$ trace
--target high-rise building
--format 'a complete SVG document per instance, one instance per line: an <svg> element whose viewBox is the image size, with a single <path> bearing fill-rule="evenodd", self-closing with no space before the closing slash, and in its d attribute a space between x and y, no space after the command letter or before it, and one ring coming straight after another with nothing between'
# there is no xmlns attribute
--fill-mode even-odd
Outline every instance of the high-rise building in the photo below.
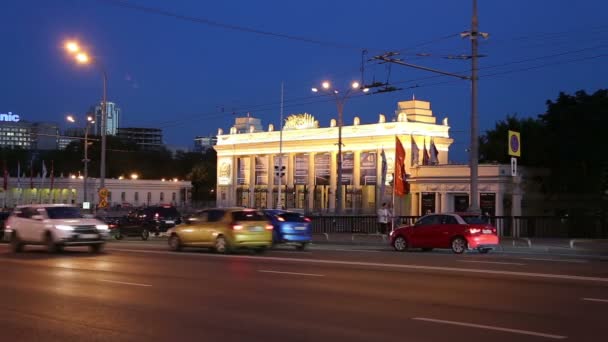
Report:
<svg viewBox="0 0 608 342"><path fill-rule="evenodd" d="M212 135L208 136L196 136L194 139L194 152L204 152L212 148L216 145L217 141L217 136L213 136Z"/></svg>
<svg viewBox="0 0 608 342"><path fill-rule="evenodd" d="M21 120L21 116L8 111L8 113L0 114L0 147L20 148L30 150L37 150L35 149L48 150L57 149L58 125L51 123L37 123Z"/></svg>
<svg viewBox="0 0 608 342"><path fill-rule="evenodd" d="M114 102L106 102L107 120L106 135L117 135L120 124L121 110ZM96 135L101 135L102 113L102 105L101 103L95 107L93 111L95 116L94 133Z"/></svg>
<svg viewBox="0 0 608 342"><path fill-rule="evenodd" d="M127 127L123 128L118 128L118 137L130 140L134 142L143 150L159 150L163 148L162 135L162 130L158 128L146 128Z"/></svg>

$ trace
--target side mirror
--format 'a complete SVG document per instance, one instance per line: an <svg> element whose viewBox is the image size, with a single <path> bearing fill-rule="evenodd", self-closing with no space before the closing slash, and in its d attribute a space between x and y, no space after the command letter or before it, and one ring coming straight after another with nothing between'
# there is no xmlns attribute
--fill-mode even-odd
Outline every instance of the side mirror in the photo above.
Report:
<svg viewBox="0 0 608 342"><path fill-rule="evenodd" d="M42 215L32 215L31 217L32 219L40 221L44 219Z"/></svg>

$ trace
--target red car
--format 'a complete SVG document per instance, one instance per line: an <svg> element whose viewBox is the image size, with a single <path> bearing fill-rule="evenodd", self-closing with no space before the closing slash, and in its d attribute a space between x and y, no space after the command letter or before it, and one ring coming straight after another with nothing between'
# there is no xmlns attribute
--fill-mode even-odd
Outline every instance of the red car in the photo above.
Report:
<svg viewBox="0 0 608 342"><path fill-rule="evenodd" d="M412 226L407 226L401 227L393 231L390 236L390 244L398 251L404 251L410 248L421 248L424 250L431 250L434 248L444 248L451 249L455 254L460 254L468 250L476 249L481 253L486 253L498 246L499 242L496 228L487 223L485 219L479 215L467 214L445 213L443 214L430 214L422 217Z"/></svg>

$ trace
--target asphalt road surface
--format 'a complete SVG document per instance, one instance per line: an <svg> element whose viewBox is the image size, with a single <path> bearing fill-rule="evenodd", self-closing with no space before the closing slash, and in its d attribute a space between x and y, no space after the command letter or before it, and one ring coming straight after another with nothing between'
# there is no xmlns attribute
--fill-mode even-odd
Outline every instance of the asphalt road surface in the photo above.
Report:
<svg viewBox="0 0 608 342"><path fill-rule="evenodd" d="M479 254L473 253L459 256L446 253L402 253L330 246L315 247L303 253L287 248L269 251L262 256L246 252L225 256L202 250L190 250L179 253L168 252L163 244L153 242L141 243L122 241L106 245L105 254L93 255L79 248L52 255L36 247L28 247L25 253L11 255L6 245L0 245L0 341L364 341L599 341L608 339L606 320L608 316L608 262L596 259L534 255Z"/></svg>

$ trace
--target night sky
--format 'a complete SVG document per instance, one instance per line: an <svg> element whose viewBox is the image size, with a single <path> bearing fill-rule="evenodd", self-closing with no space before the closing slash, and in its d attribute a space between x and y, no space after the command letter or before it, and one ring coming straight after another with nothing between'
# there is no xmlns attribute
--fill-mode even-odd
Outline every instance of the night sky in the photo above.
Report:
<svg viewBox="0 0 608 342"><path fill-rule="evenodd" d="M361 77L362 48L368 49L365 60L384 52L399 50L404 61L458 73L469 73L469 60L445 58L470 54L470 41L459 38L459 33L470 29L471 0L379 1L338 0L280 1L258 0L254 1L146 0L128 1L70 0L3 0L0 5L1 78L0 89L0 113L12 112L20 115L23 120L56 122L67 128L64 118L67 113L84 114L90 106L101 99L101 76L94 67L78 65L64 52L62 44L67 39L76 39L107 68L109 80L109 98L122 108L122 126L162 127L166 144L191 147L193 136L215 134L220 127L227 131L234 121L235 113L260 117L266 130L270 122L278 126L281 81L285 83L285 114L309 112L325 127L336 114L335 102L311 93L310 88L327 78L342 89ZM607 86L608 28L606 21L608 2L600 0L533 0L487 1L479 0L480 30L491 36L480 44L480 54L488 55L480 60L479 107L481 131L494 127L495 122L515 113L522 117L535 116L545 111L545 100L555 99L560 91L571 93L581 89L591 92ZM377 122L378 112L393 116L397 101L413 98L430 101L438 121L448 116L455 144L451 148L451 161L465 162L469 137L470 107L470 82L395 65L367 62L363 81L387 81L404 90L352 98L345 106L345 124L352 124L353 116L359 116L363 124ZM136 10L116 5L126 3L140 5L166 12ZM250 32L245 28L288 36L294 39Z"/></svg>

